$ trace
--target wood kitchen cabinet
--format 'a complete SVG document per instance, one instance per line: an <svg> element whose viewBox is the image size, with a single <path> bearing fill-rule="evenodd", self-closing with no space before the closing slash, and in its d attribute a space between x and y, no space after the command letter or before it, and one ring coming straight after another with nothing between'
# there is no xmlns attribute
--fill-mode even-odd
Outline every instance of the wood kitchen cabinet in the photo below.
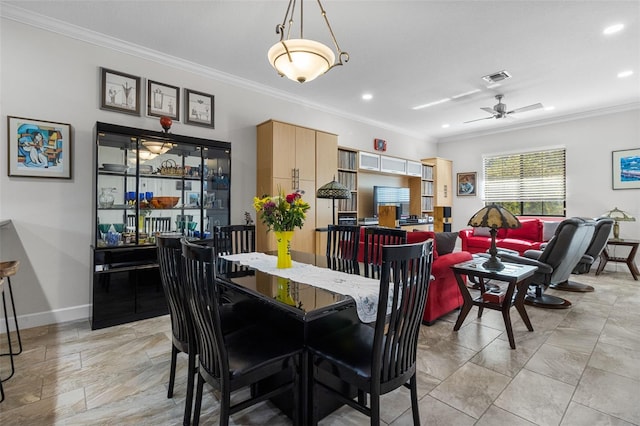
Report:
<svg viewBox="0 0 640 426"><path fill-rule="evenodd" d="M315 227L324 226L331 222L331 212L329 206L330 200L316 200L315 193L317 188L333 179L337 171L337 135L273 120L257 125L257 179L256 186L257 196L274 195L280 191L290 193L298 189L304 191L303 199L311 206L302 229L295 230L292 246L296 251L312 252L316 251L315 236ZM267 227L257 218L256 246L258 251L270 251L276 249L275 237L271 233L267 233Z"/></svg>

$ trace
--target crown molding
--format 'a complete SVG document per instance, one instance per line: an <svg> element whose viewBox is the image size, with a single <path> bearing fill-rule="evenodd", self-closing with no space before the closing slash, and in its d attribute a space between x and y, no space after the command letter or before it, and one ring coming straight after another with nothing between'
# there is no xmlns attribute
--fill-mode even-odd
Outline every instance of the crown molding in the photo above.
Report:
<svg viewBox="0 0 640 426"><path fill-rule="evenodd" d="M546 118L542 120L538 120L525 123L519 123L495 129L476 131L438 138L435 143L442 143L466 140L479 137L525 129L544 126L598 116L640 109L640 102L631 102L631 103L606 107L585 111L563 115L551 118Z"/></svg>
<svg viewBox="0 0 640 426"><path fill-rule="evenodd" d="M282 100L369 125L391 131L421 140L433 139L419 133L409 132L405 129L393 125L325 106L261 84L180 58L134 44L88 29L32 12L16 6L0 2L0 17L72 38L84 42L130 55L201 76L237 87L273 97Z"/></svg>

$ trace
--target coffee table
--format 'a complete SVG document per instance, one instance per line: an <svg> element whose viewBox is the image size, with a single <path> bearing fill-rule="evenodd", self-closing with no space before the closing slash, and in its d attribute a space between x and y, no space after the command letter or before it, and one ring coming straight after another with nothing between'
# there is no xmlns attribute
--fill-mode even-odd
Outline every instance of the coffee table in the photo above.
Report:
<svg viewBox="0 0 640 426"><path fill-rule="evenodd" d="M493 271L485 269L482 265L488 259L484 257L475 257L471 260L451 266L462 295L464 302L453 330L458 331L473 306L479 306L478 319L482 316L484 308L501 311L504 321L511 349L516 349L510 315L510 307L515 306L526 326L529 331L534 331L524 305L524 300L529 285L537 268L536 266L504 263L505 268L500 271ZM484 295L487 290L484 279L508 283L502 302L484 300ZM474 299L461 276L476 277L480 284L480 295Z"/></svg>

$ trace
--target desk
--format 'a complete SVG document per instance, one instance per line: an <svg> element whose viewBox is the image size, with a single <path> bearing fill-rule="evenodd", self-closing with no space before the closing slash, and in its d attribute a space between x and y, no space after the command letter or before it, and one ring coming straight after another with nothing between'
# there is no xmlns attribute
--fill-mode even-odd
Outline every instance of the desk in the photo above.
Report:
<svg viewBox="0 0 640 426"><path fill-rule="evenodd" d="M637 281L640 274L634 260L640 244L640 240L633 240L629 239L625 240L619 239L609 239L605 248L600 255L600 262L596 272L596 276L600 274L608 262L626 263L635 281ZM631 249L627 257L620 257L610 256L608 250L608 246L626 246L631 248Z"/></svg>
<svg viewBox="0 0 640 426"><path fill-rule="evenodd" d="M260 271L242 267L232 268L229 261L219 258L218 270L223 272L217 275L222 284L231 291L263 302L269 322L286 333L299 336L305 345L333 331L359 321L354 300L351 297L321 289L313 286L276 277ZM310 384L308 380L309 373L303 373L301 383L303 425L307 424L310 417L313 402L307 399ZM327 394L317 395L316 401L319 405L319 417L321 418L329 414L343 404ZM322 267L326 266L326 256L306 253L292 252L293 260ZM273 401L284 413L292 413L291 401L286 395ZM306 353L303 361L307 368L311 368Z"/></svg>
<svg viewBox="0 0 640 426"><path fill-rule="evenodd" d="M505 269L497 272L484 269L481 265L488 259L481 257L476 257L472 260L451 266L464 300L459 316L454 327L454 331L458 331L463 323L470 310L474 305L479 307L478 318L482 316L484 308L501 311L503 316L510 345L512 349L516 348L510 317L510 307L515 306L529 331L534 331L524 305L524 300L529 284L532 279L537 267L528 265L518 265L504 262ZM482 300L485 292L485 279L507 282L508 286L502 303L495 303ZM462 277L464 275L477 278L480 284L481 295L474 300ZM514 298L514 292L517 288L517 291Z"/></svg>

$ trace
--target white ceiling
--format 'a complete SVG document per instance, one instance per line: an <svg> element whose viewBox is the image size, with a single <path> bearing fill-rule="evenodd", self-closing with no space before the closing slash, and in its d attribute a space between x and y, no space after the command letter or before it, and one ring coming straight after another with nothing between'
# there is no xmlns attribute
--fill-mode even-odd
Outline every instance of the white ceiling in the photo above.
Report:
<svg viewBox="0 0 640 426"><path fill-rule="evenodd" d="M288 0L128 1L50 1L5 1L1 2L103 34L247 80L253 85L281 93L344 115L422 138L440 138L472 132L487 131L594 111L636 108L640 105L640 1L517 1L451 1L348 1L324 0L323 5L341 48L350 54L350 61L309 83L301 84L279 77L267 61L266 52L279 38L274 29L283 19ZM483 120L468 124L462 122L489 116L479 108L494 106L497 93L502 93L509 110L540 102L556 109L525 112L513 118ZM305 0L305 37L331 44L315 1ZM489 89L481 76L505 69L513 76L498 87ZM476 93L418 111L412 107L477 89ZM624 23L624 31L605 37L602 29L614 23ZM633 70L632 77L621 79L616 75L623 70ZM362 101L361 96L365 91L373 95L372 101Z"/></svg>

